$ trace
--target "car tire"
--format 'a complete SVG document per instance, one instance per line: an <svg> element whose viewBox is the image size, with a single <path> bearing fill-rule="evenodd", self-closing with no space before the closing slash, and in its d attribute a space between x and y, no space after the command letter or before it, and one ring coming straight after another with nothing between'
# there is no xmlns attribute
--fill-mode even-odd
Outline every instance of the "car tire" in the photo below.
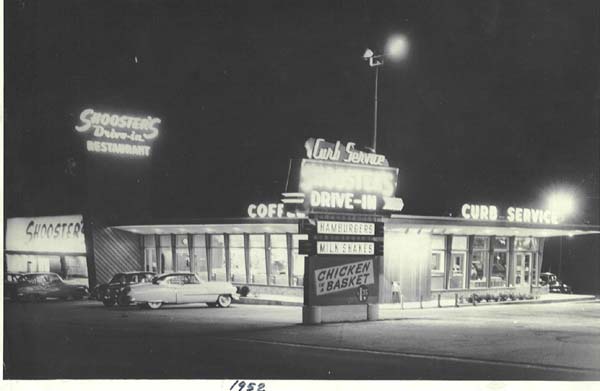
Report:
<svg viewBox="0 0 600 391"><path fill-rule="evenodd" d="M123 299L120 295L117 299L116 303L117 303L119 307L128 307L130 303L127 302L123 300Z"/></svg>
<svg viewBox="0 0 600 391"><path fill-rule="evenodd" d="M154 310L160 309L162 307L163 303L164 302L149 302L145 304L149 309Z"/></svg>
<svg viewBox="0 0 600 391"><path fill-rule="evenodd" d="M105 307L111 307L115 305L116 304L114 300L109 299L105 299L101 301Z"/></svg>
<svg viewBox="0 0 600 391"><path fill-rule="evenodd" d="M220 295L217 300L218 307L225 308L229 307L232 301L232 299L230 295Z"/></svg>

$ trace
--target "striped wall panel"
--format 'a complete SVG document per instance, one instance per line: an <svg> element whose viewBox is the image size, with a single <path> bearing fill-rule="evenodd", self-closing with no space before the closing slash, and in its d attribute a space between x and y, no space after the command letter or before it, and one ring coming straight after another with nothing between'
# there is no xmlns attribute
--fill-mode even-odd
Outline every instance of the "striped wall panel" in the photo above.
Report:
<svg viewBox="0 0 600 391"><path fill-rule="evenodd" d="M93 239L94 261L96 272L97 283L102 283L106 282L116 273L126 271L130 271L143 270L143 251L140 245L140 240L137 235L108 227L104 227L95 222L94 236Z"/></svg>

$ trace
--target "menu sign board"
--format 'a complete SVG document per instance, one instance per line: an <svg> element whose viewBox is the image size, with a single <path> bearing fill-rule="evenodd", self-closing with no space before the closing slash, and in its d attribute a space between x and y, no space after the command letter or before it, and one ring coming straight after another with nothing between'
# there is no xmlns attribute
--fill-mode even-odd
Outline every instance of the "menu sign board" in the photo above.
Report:
<svg viewBox="0 0 600 391"><path fill-rule="evenodd" d="M317 234L325 234L348 235L375 236L375 223L367 222L341 221L335 221L319 220L317 223Z"/></svg>
<svg viewBox="0 0 600 391"><path fill-rule="evenodd" d="M331 241L317 241L317 255L375 255L375 242L353 242Z"/></svg>
<svg viewBox="0 0 600 391"><path fill-rule="evenodd" d="M373 259L362 260L362 261L333 266L326 268L321 268L314 271L316 283L316 294L320 296L351 289L355 289L363 285L369 285L374 283L373 263Z"/></svg>
<svg viewBox="0 0 600 391"><path fill-rule="evenodd" d="M310 284L305 292L305 297L308 296L310 305L320 305L324 306L369 303L377 303L378 297L378 283L379 263L376 258L368 257L326 256L313 256L308 264L308 271L310 278Z"/></svg>

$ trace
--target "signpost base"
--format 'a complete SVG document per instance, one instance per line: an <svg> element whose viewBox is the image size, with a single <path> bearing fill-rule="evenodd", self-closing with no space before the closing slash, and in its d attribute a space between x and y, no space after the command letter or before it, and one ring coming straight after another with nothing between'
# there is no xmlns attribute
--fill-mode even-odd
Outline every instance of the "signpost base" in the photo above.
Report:
<svg viewBox="0 0 600 391"><path fill-rule="evenodd" d="M302 319L303 319L302 323L306 325L315 324L319 324L322 322L321 311L321 306L308 306L304 305L302 311Z"/></svg>
<svg viewBox="0 0 600 391"><path fill-rule="evenodd" d="M367 320L379 320L380 318L380 308L379 304L368 304L367 307Z"/></svg>

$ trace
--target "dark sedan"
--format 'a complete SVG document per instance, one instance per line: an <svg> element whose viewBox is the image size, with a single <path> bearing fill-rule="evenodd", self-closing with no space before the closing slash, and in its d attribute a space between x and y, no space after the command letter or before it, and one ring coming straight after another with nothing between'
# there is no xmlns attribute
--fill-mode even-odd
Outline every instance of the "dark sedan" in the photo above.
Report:
<svg viewBox="0 0 600 391"><path fill-rule="evenodd" d="M548 273L540 273L540 285L543 286L547 285L550 293L565 293L569 294L573 293L572 288L568 285L559 280L555 274L547 272Z"/></svg>
<svg viewBox="0 0 600 391"><path fill-rule="evenodd" d="M4 276L4 298L11 298L15 296L15 291L18 281L22 275L21 273L6 272Z"/></svg>
<svg viewBox="0 0 600 391"><path fill-rule="evenodd" d="M86 285L74 284L67 284L57 273L29 273L23 275L19 278L13 294L16 300L23 300L42 301L48 298L71 299L81 299L88 295L88 291Z"/></svg>
<svg viewBox="0 0 600 391"><path fill-rule="evenodd" d="M147 272L135 271L133 272L124 272L115 274L108 283L99 285L95 289L95 296L97 300L102 301L105 306L109 307L115 304L120 293L125 287L145 283L150 283L156 274L152 272Z"/></svg>

